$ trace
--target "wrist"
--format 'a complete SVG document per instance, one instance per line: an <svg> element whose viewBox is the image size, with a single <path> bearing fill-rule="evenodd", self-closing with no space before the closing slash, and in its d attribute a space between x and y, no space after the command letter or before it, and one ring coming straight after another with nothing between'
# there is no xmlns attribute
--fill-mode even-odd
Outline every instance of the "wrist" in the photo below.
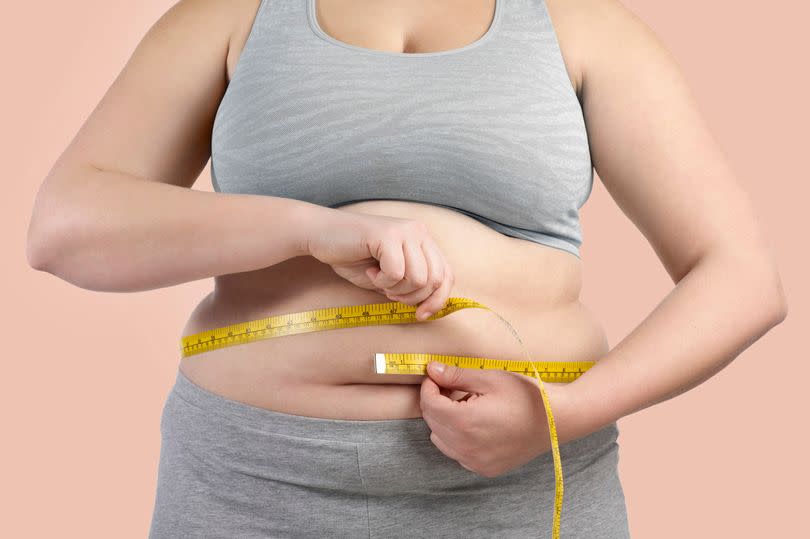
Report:
<svg viewBox="0 0 810 539"><path fill-rule="evenodd" d="M581 382L582 378L566 385L566 397L571 415L569 420L571 424L571 431L575 438L583 437L600 430L618 420L621 416L614 414L612 409L603 395L595 395L591 392L591 388Z"/></svg>
<svg viewBox="0 0 810 539"><path fill-rule="evenodd" d="M323 227L325 222L336 211L335 209L303 201L291 199L289 218L285 226L289 226L291 232L293 247L296 256L311 256L310 241Z"/></svg>
<svg viewBox="0 0 810 539"><path fill-rule="evenodd" d="M559 444L563 444L585 436L596 430L591 422L585 400L581 398L580 394L570 383L562 384L544 383L550 402Z"/></svg>

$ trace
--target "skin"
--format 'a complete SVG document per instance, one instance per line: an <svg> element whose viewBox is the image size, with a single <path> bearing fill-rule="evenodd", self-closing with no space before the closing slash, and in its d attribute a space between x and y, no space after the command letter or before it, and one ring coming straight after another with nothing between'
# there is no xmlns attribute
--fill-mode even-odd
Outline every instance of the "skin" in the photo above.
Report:
<svg viewBox="0 0 810 539"><path fill-rule="evenodd" d="M582 104L595 171L618 206L646 238L676 286L632 332L610 350L601 328L578 299L581 283L580 260L550 247L505 237L453 211L400 201L372 201L331 209L269 197L190 190L210 156L210 135L216 108L233 73L258 4L257 0L184 0L174 5L149 31L125 67L46 178L38 194L29 230L28 257L32 266L90 290L121 291L147 290L214 276L216 289L196 307L181 335L277 313L382 301L392 282L422 298L453 278L433 300L440 303L450 296L470 296L497 310L515 326L532 357L599 361L573 384L546 384L561 443L584 436L624 416L680 394L710 377L787 316L786 300L772 254L751 203L705 123L677 63L646 25L615 0L552 0L547 2L573 88ZM506 332L493 334L491 313L460 313L424 324L357 328L263 341L206 353L179 366L197 384L235 400L296 414L350 419L425 418L437 448L466 468L486 476L497 476L550 449L545 412L533 379L512 373L449 368L442 373L386 379L369 373L368 360L376 350L419 350L490 357L523 357ZM414 52L449 49L468 44L484 32L493 10L490 2L376 2L377 10L361 2L319 1L321 27L338 39L368 48ZM378 286L357 287L312 255L312 248L338 221L359 231L368 230L376 215L419 221L438 247L432 256L446 270L438 280L429 279L427 254L400 259L400 282L390 276L394 269L369 270L364 277Z"/></svg>

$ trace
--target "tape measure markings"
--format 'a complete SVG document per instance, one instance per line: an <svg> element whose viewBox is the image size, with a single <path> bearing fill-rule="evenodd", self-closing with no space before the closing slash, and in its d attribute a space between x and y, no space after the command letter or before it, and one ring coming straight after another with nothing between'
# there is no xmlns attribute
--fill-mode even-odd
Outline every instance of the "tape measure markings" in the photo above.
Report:
<svg viewBox="0 0 810 539"><path fill-rule="evenodd" d="M376 353L374 364L376 374L426 374L427 364L431 361L437 361L463 368L471 368L508 371L530 376L530 365L525 361L499 359L471 356L462 356L425 353ZM555 361L532 361L533 367L539 371L543 381L555 383L567 383L572 382L592 366L596 362L590 361L571 362Z"/></svg>

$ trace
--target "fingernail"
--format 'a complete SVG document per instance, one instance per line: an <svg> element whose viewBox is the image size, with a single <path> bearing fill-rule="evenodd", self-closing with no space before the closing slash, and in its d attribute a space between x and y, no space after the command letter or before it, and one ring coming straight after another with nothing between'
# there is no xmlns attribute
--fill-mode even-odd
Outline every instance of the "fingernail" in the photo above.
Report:
<svg viewBox="0 0 810 539"><path fill-rule="evenodd" d="M434 361L430 363L430 367L435 373L440 374L444 372L445 368L445 364L438 362Z"/></svg>

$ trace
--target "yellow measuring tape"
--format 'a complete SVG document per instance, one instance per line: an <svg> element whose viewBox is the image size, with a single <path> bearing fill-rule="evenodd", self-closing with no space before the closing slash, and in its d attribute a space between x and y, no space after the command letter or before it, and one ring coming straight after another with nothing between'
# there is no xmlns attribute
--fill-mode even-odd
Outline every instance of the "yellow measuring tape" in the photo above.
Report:
<svg viewBox="0 0 810 539"><path fill-rule="evenodd" d="M558 539L563 496L563 477L556 428L549 400L542 382L563 383L572 382L596 362L590 361L573 362L557 361L532 361L524 344L510 323L494 310L479 302L465 297L450 297L441 309L423 321L416 319L416 307L400 302L390 302L326 308L274 316L226 326L182 337L181 342L181 353L184 358L207 351L280 336L351 327L390 324L419 323L437 319L465 308L482 308L490 311L503 321L517 339L527 357L526 361L503 360L479 357L455 356L425 353L375 353L374 371L381 374L427 374L426 366L431 360L464 368L493 369L510 371L529 376L529 368L533 369L545 407L550 434L555 475L555 499L552 532L553 539Z"/></svg>

